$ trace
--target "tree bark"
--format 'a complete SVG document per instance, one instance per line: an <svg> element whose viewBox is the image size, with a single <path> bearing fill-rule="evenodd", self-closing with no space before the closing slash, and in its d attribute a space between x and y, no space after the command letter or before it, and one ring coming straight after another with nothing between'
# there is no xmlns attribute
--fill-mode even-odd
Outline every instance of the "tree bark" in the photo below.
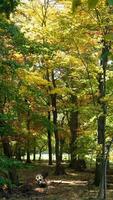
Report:
<svg viewBox="0 0 113 200"><path fill-rule="evenodd" d="M21 148L19 143L17 143L16 146L16 159L21 161Z"/></svg>
<svg viewBox="0 0 113 200"><path fill-rule="evenodd" d="M60 159L62 163L63 157L63 151L64 143L64 139L60 138Z"/></svg>
<svg viewBox="0 0 113 200"><path fill-rule="evenodd" d="M30 156L30 152L29 148L30 144L29 146L29 141L27 141L27 158L26 163L31 163Z"/></svg>
<svg viewBox="0 0 113 200"><path fill-rule="evenodd" d="M27 144L27 158L26 162L29 163L31 163L30 156L30 116L29 103L28 105L27 118L27 129L28 133Z"/></svg>
<svg viewBox="0 0 113 200"><path fill-rule="evenodd" d="M75 167L76 155L76 150L77 148L76 143L78 128L79 124L78 123L78 110L77 101L77 97L73 95L71 97L71 102L74 106L74 109L71 110L70 115L69 124L71 135L70 149L71 159L70 163L70 167L73 168Z"/></svg>
<svg viewBox="0 0 113 200"><path fill-rule="evenodd" d="M52 149L51 136L51 131L48 127L48 147L49 159L49 163L47 164L52 165ZM48 112L48 119L50 123L50 121L51 115L49 110Z"/></svg>
<svg viewBox="0 0 113 200"><path fill-rule="evenodd" d="M52 147L51 136L51 132L50 128L47 129L48 137L48 147L49 159L49 163L47 164L52 165ZM48 120L50 124L51 121L51 111L48 110ZM50 81L49 74L49 72L47 68L46 74L46 78L48 82ZM48 108L50 108L50 103L51 105L50 100L51 102L50 96L49 94L48 99ZM51 87L49 85L48 89L48 93L51 91Z"/></svg>
<svg viewBox="0 0 113 200"><path fill-rule="evenodd" d="M61 167L60 152L60 141L58 131L57 116L57 95L56 93L51 95L52 108L53 110L52 109L53 117L54 130L55 140L55 146L56 162L56 166L55 173L56 175L60 175L65 174L65 172L62 166ZM53 87L56 88L56 85L54 76L54 72L52 70L52 79Z"/></svg>
<svg viewBox="0 0 113 200"><path fill-rule="evenodd" d="M4 152L4 155L8 157L8 158L12 158L12 150L10 145L8 136L2 136L1 139L2 139L2 143Z"/></svg>
<svg viewBox="0 0 113 200"><path fill-rule="evenodd" d="M101 167L102 163L102 160L101 155L97 155L96 160L96 165L95 174L95 178L94 182L95 186L99 186L100 184L102 173L101 175L102 171L101 172L102 168L102 165Z"/></svg>
<svg viewBox="0 0 113 200"><path fill-rule="evenodd" d="M9 138L8 136L4 136L4 134L3 132L1 138L3 149L4 154L7 158L11 159L9 158L12 158L12 151L10 143ZM19 183L19 181L16 169L17 168L13 167L10 169L9 167L8 171L9 177L12 183L16 185L20 184ZM5 126L5 121L1 120L0 121L0 128L4 126ZM4 114L3 108L1 105L1 108L0 113ZM3 105L5 106L5 101Z"/></svg>
<svg viewBox="0 0 113 200"><path fill-rule="evenodd" d="M2 143L4 152L4 155L8 157L8 158L12 158L12 150L10 145L8 136L4 136L0 139L2 139ZM8 170L9 177L12 183L13 184L18 185L19 183L19 181L16 168L15 169L15 165L13 168L13 165L11 169L10 167Z"/></svg>
<svg viewBox="0 0 113 200"><path fill-rule="evenodd" d="M107 183L106 180L106 169L107 165L106 158L106 138L105 134L106 132L105 127L106 129L106 124L107 106L105 100L104 102L104 98L106 95L106 71L108 59L108 55L110 46L110 43L104 40L103 41L103 45L101 59L102 72L99 75L99 97L98 101L101 107L102 113L99 117L98 120L98 143L101 144L102 144L102 153L101 166L100 164L101 169L100 184L100 188L98 196L99 199L105 200L106 198ZM95 180L97 179L97 175L95 172ZM106 29L104 34L106 35L108 30L107 31Z"/></svg>
<svg viewBox="0 0 113 200"><path fill-rule="evenodd" d="M41 161L42 150L40 148L39 153L39 161Z"/></svg>
<svg viewBox="0 0 113 200"><path fill-rule="evenodd" d="M58 132L57 121L57 115L56 100L56 94L52 94L54 95L51 95L52 99L53 115L53 121L54 127L55 141L55 147L56 161L56 174L59 174L60 173L59 170L61 164L60 159L60 148L59 143L60 145L59 141L60 143L59 138Z"/></svg>
<svg viewBox="0 0 113 200"><path fill-rule="evenodd" d="M36 161L36 147L34 145L33 152L33 161Z"/></svg>

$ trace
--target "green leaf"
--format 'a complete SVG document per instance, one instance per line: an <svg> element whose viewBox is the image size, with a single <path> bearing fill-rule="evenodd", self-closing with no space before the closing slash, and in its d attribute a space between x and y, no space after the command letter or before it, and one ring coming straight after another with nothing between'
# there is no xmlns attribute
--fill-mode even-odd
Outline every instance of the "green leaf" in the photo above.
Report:
<svg viewBox="0 0 113 200"><path fill-rule="evenodd" d="M89 9L91 9L95 8L98 2L98 0L88 0L88 5Z"/></svg>
<svg viewBox="0 0 113 200"><path fill-rule="evenodd" d="M106 37L103 37L107 40L113 40L113 33L110 33L104 36Z"/></svg>
<svg viewBox="0 0 113 200"><path fill-rule="evenodd" d="M72 12L75 12L76 8L81 4L81 0L72 0Z"/></svg>
<svg viewBox="0 0 113 200"><path fill-rule="evenodd" d="M113 0L108 0L109 5L112 5L113 7Z"/></svg>

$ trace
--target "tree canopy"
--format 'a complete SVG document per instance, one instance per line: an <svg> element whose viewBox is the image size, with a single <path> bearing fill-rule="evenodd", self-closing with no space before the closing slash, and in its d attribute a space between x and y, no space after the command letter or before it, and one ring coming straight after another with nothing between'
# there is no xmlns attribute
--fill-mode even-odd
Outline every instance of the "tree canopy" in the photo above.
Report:
<svg viewBox="0 0 113 200"><path fill-rule="evenodd" d="M95 163L95 184L100 186L99 196L105 200L106 190L106 171L107 161L110 156L110 151L113 135L112 129L113 125L112 119L113 105L113 52L112 54L113 46L113 1L92 0L82 1L78 0L68 1L24 1L2 0L0 3L0 94L0 138L1 170L3 170L4 162L6 162L6 169L12 182L12 184L18 182L18 176L14 177L15 167L20 166L20 160L24 160L30 164L32 159L35 161L38 153L40 161L42 153L47 153L50 165L52 164L53 154L55 154L55 172L57 175L66 174L62 164L64 152L70 157L69 162L71 168L78 170L83 170L89 162L93 160L93 166ZM10 170L10 161L16 163ZM98 174L100 178L97 180Z"/></svg>

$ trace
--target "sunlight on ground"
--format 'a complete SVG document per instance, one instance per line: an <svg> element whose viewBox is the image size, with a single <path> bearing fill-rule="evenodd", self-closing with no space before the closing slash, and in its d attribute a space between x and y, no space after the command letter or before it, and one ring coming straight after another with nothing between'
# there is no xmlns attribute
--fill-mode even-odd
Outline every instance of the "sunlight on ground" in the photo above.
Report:
<svg viewBox="0 0 113 200"><path fill-rule="evenodd" d="M69 181L61 180L50 180L50 183L54 183L63 184L76 185L87 185L88 183L88 181L83 181L79 180L75 181L69 180L71 181L67 180Z"/></svg>

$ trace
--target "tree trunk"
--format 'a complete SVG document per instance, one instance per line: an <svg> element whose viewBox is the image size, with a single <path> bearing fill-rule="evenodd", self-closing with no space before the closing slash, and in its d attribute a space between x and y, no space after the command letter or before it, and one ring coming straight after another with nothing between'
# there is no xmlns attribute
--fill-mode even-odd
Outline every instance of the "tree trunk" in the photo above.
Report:
<svg viewBox="0 0 113 200"><path fill-rule="evenodd" d="M39 161L41 161L42 150L39 150Z"/></svg>
<svg viewBox="0 0 113 200"><path fill-rule="evenodd" d="M11 168L13 169L9 169L8 174L9 172L9 177L13 185L14 184L18 186L19 184L19 180L16 168L14 167Z"/></svg>
<svg viewBox="0 0 113 200"><path fill-rule="evenodd" d="M21 133L22 129L22 119L20 111L19 110L17 111L18 117L18 124L19 132L17 135L18 138L22 137L21 136L21 134L18 134ZM21 142L19 141L17 141L16 146L16 159L21 161Z"/></svg>
<svg viewBox="0 0 113 200"><path fill-rule="evenodd" d="M33 150L33 161L36 161L36 147L34 147Z"/></svg>
<svg viewBox="0 0 113 200"><path fill-rule="evenodd" d="M53 95L52 96L52 100L53 114L53 121L54 127L55 141L55 147L56 161L56 174L59 174L60 173L59 169L60 169L61 162L60 161L60 148L59 143L60 145L59 141L60 143L59 138L58 132L57 121L57 115L56 100L56 94L55 94Z"/></svg>
<svg viewBox="0 0 113 200"><path fill-rule="evenodd" d="M8 136L3 136L1 137L2 141L3 148L4 152L4 155L8 157L9 158L13 157L12 156L12 152L11 147L10 145ZM12 168L8 169L8 171L9 177L12 183L13 184L18 185L19 183L18 175L17 174L16 168L12 166Z"/></svg>
<svg viewBox="0 0 113 200"><path fill-rule="evenodd" d="M21 161L21 148L19 143L17 143L16 146L16 159Z"/></svg>
<svg viewBox="0 0 113 200"><path fill-rule="evenodd" d="M99 186L100 184L102 173L101 175L102 171L101 172L102 168L102 159L101 155L97 155L96 160L96 164L95 177L95 181L94 179L95 186Z"/></svg>
<svg viewBox="0 0 113 200"><path fill-rule="evenodd" d="M70 150L71 158L70 167L73 168L75 167L76 155L76 148L77 150L76 141L77 137L78 125L78 114L77 101L77 97L73 95L71 97L71 102L74 106L74 108L75 109L71 110L70 115L69 124L71 135Z"/></svg>
<svg viewBox="0 0 113 200"><path fill-rule="evenodd" d="M63 136L62 135L60 135L60 159L62 163L63 157L63 151L65 139L64 137L66 136L61 137ZM63 128L64 124L65 116L64 114L63 117L62 117L60 126Z"/></svg>
<svg viewBox="0 0 113 200"><path fill-rule="evenodd" d="M63 157L63 149L64 143L64 139L60 139L60 159L62 163Z"/></svg>
<svg viewBox="0 0 113 200"><path fill-rule="evenodd" d="M30 116L29 103L28 105L27 118L27 129L28 133L27 144L27 158L26 162L29 163L31 163L30 156Z"/></svg>
<svg viewBox="0 0 113 200"><path fill-rule="evenodd" d="M52 165L52 150L51 137L51 131L48 127L48 146L49 160L49 165ZM51 119L50 112L50 111L48 111L48 119L50 123L50 117Z"/></svg>
<svg viewBox="0 0 113 200"><path fill-rule="evenodd" d="M55 173L56 175L60 175L65 174L65 172L62 166L61 167L60 152L60 142L58 132L57 116L57 94L55 93L56 94L52 94L51 97L52 106L53 110L52 109L53 117L54 130L55 140L55 146L56 162L56 166ZM52 70L52 79L53 87L56 88L56 85L54 77L54 73Z"/></svg>
<svg viewBox="0 0 113 200"><path fill-rule="evenodd" d="M47 129L48 137L48 147L49 159L49 163L47 164L52 165L52 147L51 136L51 132L50 128ZM46 78L48 82L50 81L49 76L49 72L47 68L46 74ZM52 112L48 111L48 119L50 123L51 121L51 113ZM48 100L48 108L50 108L50 100L51 100L49 95ZM51 90L50 86L49 85L48 92L48 94Z"/></svg>
<svg viewBox="0 0 113 200"><path fill-rule="evenodd" d="M26 163L31 163L30 156L29 146L27 142L27 158Z"/></svg>
<svg viewBox="0 0 113 200"><path fill-rule="evenodd" d="M12 158L12 151L9 139L9 137L7 136L2 135L1 138L3 149L4 154L7 158L11 159L9 158ZM9 177L11 181L13 184L18 185L19 183L19 181L17 173L16 168L12 166L12 167L13 168L9 169L8 170ZM6 98L3 99L5 99L3 104L0 108L0 113L4 114L4 107L6 102ZM5 121L1 120L0 121L0 128L4 126L5 126ZM2 134L4 134L3 132Z"/></svg>
<svg viewBox="0 0 113 200"><path fill-rule="evenodd" d="M30 156L30 140L28 135L27 142L27 153L26 151L27 155L26 163L31 163Z"/></svg>
<svg viewBox="0 0 113 200"><path fill-rule="evenodd" d="M9 158L13 157L12 156L12 152L11 147L10 145L8 136L2 136L1 139L2 139L2 143L4 152L4 155L8 157Z"/></svg>
<svg viewBox="0 0 113 200"><path fill-rule="evenodd" d="M104 98L106 95L106 71L108 59L108 55L110 46L110 43L106 41L103 40L103 45L101 59L102 72L99 75L99 99L98 101L101 107L102 113L99 117L98 120L98 143L101 144L102 144L102 154L101 169L100 186L100 188L98 196L99 199L105 200L106 198L107 183L106 180L106 169L107 165L106 158L106 136L105 138L106 129L105 131L106 124L107 106L105 100L104 102ZM95 180L97 179L97 175L95 172ZM104 34L106 35L108 30L107 31L106 29Z"/></svg>

